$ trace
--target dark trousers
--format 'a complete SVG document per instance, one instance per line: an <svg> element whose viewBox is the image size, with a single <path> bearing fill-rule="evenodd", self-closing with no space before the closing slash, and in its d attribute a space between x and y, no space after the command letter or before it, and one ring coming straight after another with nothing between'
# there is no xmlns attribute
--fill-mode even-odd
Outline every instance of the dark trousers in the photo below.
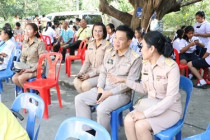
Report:
<svg viewBox="0 0 210 140"><path fill-rule="evenodd" d="M65 60L66 50L66 49L70 48L70 55L75 55L75 50L77 50L78 49L80 44L82 41L83 40L78 40L73 43L67 46L65 49L63 47L62 56L63 56L63 60Z"/></svg>

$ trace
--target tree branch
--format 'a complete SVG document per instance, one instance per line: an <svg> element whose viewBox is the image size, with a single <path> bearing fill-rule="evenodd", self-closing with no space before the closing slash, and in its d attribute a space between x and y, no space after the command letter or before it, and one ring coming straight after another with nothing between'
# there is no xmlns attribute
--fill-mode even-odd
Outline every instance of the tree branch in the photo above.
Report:
<svg viewBox="0 0 210 140"><path fill-rule="evenodd" d="M201 1L203 0L191 0L193 1L186 2L181 4L181 7L187 6L191 4L196 3Z"/></svg>
<svg viewBox="0 0 210 140"><path fill-rule="evenodd" d="M128 24L126 25L130 26L132 17L133 16L127 13L128 12L123 12L118 10L112 6L108 4L107 0L100 0L99 9L101 12L109 15L113 17L114 17L119 20L125 24Z"/></svg>

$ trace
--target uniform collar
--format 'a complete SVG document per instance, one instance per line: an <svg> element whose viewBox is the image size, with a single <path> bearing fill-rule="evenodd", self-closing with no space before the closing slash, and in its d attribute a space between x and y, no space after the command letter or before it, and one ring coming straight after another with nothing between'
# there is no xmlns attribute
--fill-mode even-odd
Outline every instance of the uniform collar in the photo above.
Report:
<svg viewBox="0 0 210 140"><path fill-rule="evenodd" d="M161 67L165 66L164 65L165 59L166 58L162 55L161 54L153 68L157 65Z"/></svg>
<svg viewBox="0 0 210 140"><path fill-rule="evenodd" d="M129 53L131 50L131 48L129 46L128 48L122 56L129 57L130 57ZM114 50L111 55L112 56L118 55L117 52L118 54L117 50Z"/></svg>
<svg viewBox="0 0 210 140"><path fill-rule="evenodd" d="M97 48L106 43L106 40L104 38L97 47L96 42L94 39L95 45L96 49Z"/></svg>
<svg viewBox="0 0 210 140"><path fill-rule="evenodd" d="M38 38L36 37L34 37L33 42L32 44L38 42ZM29 40L28 38L26 42L27 42L28 44Z"/></svg>

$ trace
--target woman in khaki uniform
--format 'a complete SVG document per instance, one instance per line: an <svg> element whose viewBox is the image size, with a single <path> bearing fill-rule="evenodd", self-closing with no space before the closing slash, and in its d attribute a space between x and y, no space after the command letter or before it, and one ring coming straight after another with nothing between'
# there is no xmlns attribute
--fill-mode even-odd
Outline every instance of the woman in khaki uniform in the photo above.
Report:
<svg viewBox="0 0 210 140"><path fill-rule="evenodd" d="M125 130L126 136L128 140L152 140L152 136L151 133L156 134L174 125L181 118L182 112L182 108L180 99L179 86L180 75L178 66L172 59L168 58L173 50L172 46L162 34L156 31L146 34L142 42L143 46L142 51L143 61L142 76L142 83L137 83L133 81L120 78L109 75L114 82L117 83L121 82L126 83L127 86L135 90L140 93L148 94L148 98L142 99L134 106L135 109L127 115L124 121L125 123Z"/></svg>
<svg viewBox="0 0 210 140"><path fill-rule="evenodd" d="M96 87L98 81L98 77L100 72L101 65L102 65L105 52L106 49L111 47L111 44L107 41L105 39L107 35L106 28L104 24L102 23L95 23L92 30L92 35L94 39L93 41L88 44L88 50L86 51L85 60L85 61L79 73L75 79L74 81L74 85L77 91L80 93L87 91L93 88L94 87Z"/></svg>
<svg viewBox="0 0 210 140"><path fill-rule="evenodd" d="M36 76L36 72L38 64L39 56L44 53L45 53L45 46L40 37L38 32L38 28L36 24L32 23L28 23L30 24L27 24L25 34L28 38L28 39L24 41L22 47L22 51L21 55L20 60L22 63L26 63L30 68L28 69L22 70L18 73L15 74L12 78L13 82L18 86L23 88L25 82L27 82L27 80Z"/></svg>

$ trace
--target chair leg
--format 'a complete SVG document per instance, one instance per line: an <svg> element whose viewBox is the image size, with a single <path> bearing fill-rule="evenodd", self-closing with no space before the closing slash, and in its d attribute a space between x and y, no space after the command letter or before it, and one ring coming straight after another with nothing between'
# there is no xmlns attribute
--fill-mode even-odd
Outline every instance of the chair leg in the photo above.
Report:
<svg viewBox="0 0 210 140"><path fill-rule="evenodd" d="M118 120L119 120L119 124L122 128L123 124L123 112L120 112Z"/></svg>
<svg viewBox="0 0 210 140"><path fill-rule="evenodd" d="M47 95L48 99L47 97L48 103L49 106L51 103L50 90L49 88L47 91Z"/></svg>
<svg viewBox="0 0 210 140"><path fill-rule="evenodd" d="M67 60L68 56L66 59L66 66L65 64L66 68L65 66L66 73L67 75L68 71L68 58Z"/></svg>
<svg viewBox="0 0 210 140"><path fill-rule="evenodd" d="M57 94L59 102L59 105L61 109L63 107L62 104L60 92L59 84L56 85Z"/></svg>
<svg viewBox="0 0 210 140"><path fill-rule="evenodd" d="M69 58L68 67L69 70L68 71L68 77L72 76L71 75L71 60Z"/></svg>
<svg viewBox="0 0 210 140"><path fill-rule="evenodd" d="M44 119L48 119L48 98L47 100L48 96L47 98L48 95L46 95L45 90L38 90L40 94L40 95L44 101L45 106L44 109L44 113L43 117Z"/></svg>
<svg viewBox="0 0 210 140"><path fill-rule="evenodd" d="M112 140L118 140L118 114L117 113L113 111L111 114L111 134Z"/></svg>
<svg viewBox="0 0 210 140"><path fill-rule="evenodd" d="M181 130L176 136L176 140L181 140L181 134L182 136Z"/></svg>
<svg viewBox="0 0 210 140"><path fill-rule="evenodd" d="M188 77L188 68L186 68L185 74L186 72L186 77Z"/></svg>

